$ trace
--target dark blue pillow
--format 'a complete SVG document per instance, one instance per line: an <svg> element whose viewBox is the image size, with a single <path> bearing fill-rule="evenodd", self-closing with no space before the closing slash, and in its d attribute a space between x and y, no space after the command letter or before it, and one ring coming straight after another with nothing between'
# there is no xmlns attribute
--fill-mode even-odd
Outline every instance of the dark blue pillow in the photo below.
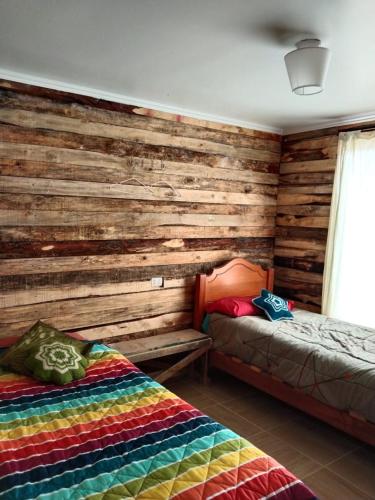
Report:
<svg viewBox="0 0 375 500"><path fill-rule="evenodd" d="M257 297L252 300L253 304L262 309L271 321L286 320L290 320L294 318L293 314L289 310L287 301L265 289L262 289L261 296Z"/></svg>

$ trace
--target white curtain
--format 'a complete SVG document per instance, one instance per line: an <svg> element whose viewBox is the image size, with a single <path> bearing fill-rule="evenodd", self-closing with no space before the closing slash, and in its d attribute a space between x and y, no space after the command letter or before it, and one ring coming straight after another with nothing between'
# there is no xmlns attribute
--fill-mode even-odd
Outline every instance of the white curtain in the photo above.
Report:
<svg viewBox="0 0 375 500"><path fill-rule="evenodd" d="M338 161L335 176L326 254L323 288L323 313L331 317L358 324L375 328L375 132L351 132L340 134L339 140Z"/></svg>

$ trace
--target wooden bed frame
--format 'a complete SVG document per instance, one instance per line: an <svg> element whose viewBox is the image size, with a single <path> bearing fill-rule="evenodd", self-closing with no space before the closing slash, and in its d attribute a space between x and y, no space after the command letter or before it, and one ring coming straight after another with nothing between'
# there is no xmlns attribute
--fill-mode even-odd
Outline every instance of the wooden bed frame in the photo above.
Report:
<svg viewBox="0 0 375 500"><path fill-rule="evenodd" d="M210 366L223 370L253 386L349 434L375 447L375 425L353 412L349 412L336 409L317 400L257 367L243 362L239 359L217 351L213 350L210 353ZM243 259L237 258L223 266L214 269L210 275L202 274L197 275L196 280L194 317L194 328L200 331L207 303L227 296L245 296L258 294L263 287L273 291L274 269L266 270Z"/></svg>

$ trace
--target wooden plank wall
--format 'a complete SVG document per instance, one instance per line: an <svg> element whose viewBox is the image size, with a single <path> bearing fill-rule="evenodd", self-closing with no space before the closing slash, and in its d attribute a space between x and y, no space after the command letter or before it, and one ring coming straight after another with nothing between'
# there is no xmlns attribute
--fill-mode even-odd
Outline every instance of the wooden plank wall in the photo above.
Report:
<svg viewBox="0 0 375 500"><path fill-rule="evenodd" d="M328 129L284 136L282 144L282 152L280 170L280 182L278 194L277 223L275 246L275 290L279 294L296 300L299 306L320 313L325 252L334 174L337 157L338 138L339 128Z"/></svg>
<svg viewBox="0 0 375 500"><path fill-rule="evenodd" d="M22 333L39 318L65 330L83 329L90 339L101 339L143 336L189 326L192 319L192 299L194 276L236 256L242 256L265 266L272 266L280 147L278 135L207 122L0 80L0 336ZM165 277L165 288L151 288L151 276Z"/></svg>

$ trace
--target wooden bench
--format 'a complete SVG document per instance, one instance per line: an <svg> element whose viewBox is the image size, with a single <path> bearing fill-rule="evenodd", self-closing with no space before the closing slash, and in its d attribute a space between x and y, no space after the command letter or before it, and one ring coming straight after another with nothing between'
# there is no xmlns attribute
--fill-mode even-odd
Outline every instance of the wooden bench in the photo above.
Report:
<svg viewBox="0 0 375 500"><path fill-rule="evenodd" d="M109 344L112 347L118 350L134 363L149 360L187 351L193 351L182 359L156 376L155 379L161 384L168 379L200 357L204 355L203 382L207 383L208 356L208 352L212 344L212 339L208 336L193 329L183 330L132 340Z"/></svg>

